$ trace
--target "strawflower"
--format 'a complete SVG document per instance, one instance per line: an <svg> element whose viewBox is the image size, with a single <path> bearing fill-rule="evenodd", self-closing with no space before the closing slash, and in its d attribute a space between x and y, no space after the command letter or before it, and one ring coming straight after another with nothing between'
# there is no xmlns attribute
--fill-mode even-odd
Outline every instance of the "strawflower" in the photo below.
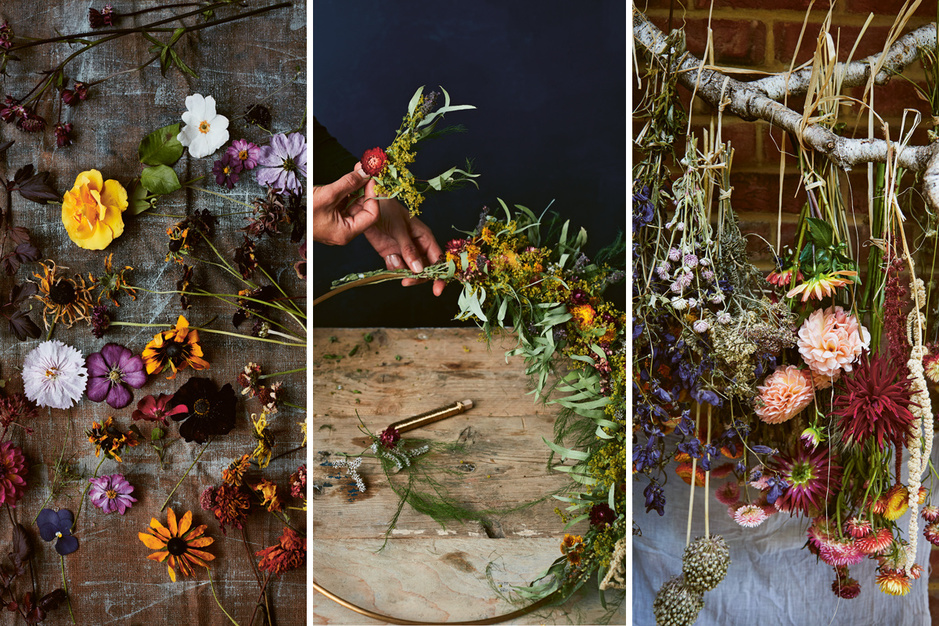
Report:
<svg viewBox="0 0 939 626"><path fill-rule="evenodd" d="M381 147L376 147L366 150L363 154L360 160L364 172L370 176L379 176L386 165L387 161L387 155Z"/></svg>
<svg viewBox="0 0 939 626"><path fill-rule="evenodd" d="M883 515L887 520L895 521L901 517L907 510L909 505L909 493L906 487L900 484L895 484L883 496L886 505Z"/></svg>
<svg viewBox="0 0 939 626"><path fill-rule="evenodd" d="M733 514L734 519L737 524L746 528L753 528L758 526L766 520L768 516L761 507L753 504L746 504L736 509Z"/></svg>
<svg viewBox="0 0 939 626"><path fill-rule="evenodd" d="M147 345L142 353L142 357L146 365L148 374L152 374L158 371L164 371L168 366L173 373L167 379L174 379L178 371L190 365L194 370L202 370L208 368L209 364L203 357L203 352L199 342L198 330L190 328L188 322L184 316L180 315L174 328L157 334Z"/></svg>
<svg viewBox="0 0 939 626"><path fill-rule="evenodd" d="M204 97L197 93L187 97L185 102L187 111L182 114L182 120L185 125L177 136L180 143L189 148L190 155L195 158L203 158L213 153L228 141L229 137L228 127L229 119L216 113L216 102L213 96Z"/></svg>
<svg viewBox="0 0 939 626"><path fill-rule="evenodd" d="M904 571L899 569L886 568L880 569L875 581L881 591L889 595L898 596L905 596L910 590L910 580Z"/></svg>
<svg viewBox="0 0 939 626"><path fill-rule="evenodd" d="M129 483L123 475L118 473L89 479L92 485L88 495L92 503L107 513L118 512L122 515L138 500L130 495L134 491L134 487Z"/></svg>
<svg viewBox="0 0 939 626"><path fill-rule="evenodd" d="M207 567L207 561L214 560L215 556L201 549L214 543L214 538L203 536L207 527L203 525L192 527L192 512L188 510L178 522L172 507L167 509L167 523L165 527L157 518L152 518L147 533L139 532L138 537L149 548L158 551L146 557L157 562L168 562L168 572L172 582L176 581L175 567L178 567L183 575L192 575L192 565Z"/></svg>
<svg viewBox="0 0 939 626"><path fill-rule="evenodd" d="M70 554L78 550L79 542L77 538L71 535L71 531L74 521L74 517L71 511L63 509L57 511L46 508L41 510L37 518L37 523L41 537L45 542L56 540L55 549L57 553L63 556Z"/></svg>
<svg viewBox="0 0 939 626"><path fill-rule="evenodd" d="M107 401L108 406L118 409L126 407L134 398L129 388L139 389L147 382L147 376L143 360L129 349L116 343L107 343L100 352L89 355L87 362L89 376L87 392L89 399L95 402Z"/></svg>
<svg viewBox="0 0 939 626"><path fill-rule="evenodd" d="M123 233L124 227L122 213L128 208L128 194L122 185L115 180L104 181L101 173L97 170L89 170L79 174L71 190L64 195L61 214L63 223L71 240L81 248L93 250L102 250Z"/></svg>
<svg viewBox="0 0 939 626"><path fill-rule="evenodd" d="M173 415L182 414L188 410L185 406L179 405L171 409L166 408L168 404L173 397L171 394L161 394L157 397L150 395L146 396L138 402L136 410L132 412L132 417L135 421L140 420L159 422L164 425L168 425L167 418Z"/></svg>
<svg viewBox="0 0 939 626"><path fill-rule="evenodd" d="M213 381L206 378L194 377L185 383L174 395L169 407L185 406L188 411L170 416L173 420L182 422L179 428L180 435L188 442L205 443L210 436L226 434L234 428L236 397L230 383L219 389Z"/></svg>
<svg viewBox="0 0 939 626"><path fill-rule="evenodd" d="M869 535L855 541L855 545L866 554L882 554L890 547L893 541L893 536L889 529L882 528Z"/></svg>
<svg viewBox="0 0 939 626"><path fill-rule="evenodd" d="M771 424L780 424L793 418L810 404L814 397L814 388L811 378L808 373L794 366L779 366L757 389L760 393L755 412L762 421Z"/></svg>
<svg viewBox="0 0 939 626"><path fill-rule="evenodd" d="M27 355L24 361L22 374L26 396L40 407L69 408L82 397L87 381L87 371L84 365L84 359L79 351L56 340L42 342Z"/></svg>
<svg viewBox="0 0 939 626"><path fill-rule="evenodd" d="M305 139L301 133L293 133L288 136L282 134L274 135L271 139L270 145L261 147L256 176L258 184L298 195L303 188L297 174L306 177L307 153Z"/></svg>
<svg viewBox="0 0 939 626"><path fill-rule="evenodd" d="M277 544L254 553L262 558L259 564L259 569L275 574L279 574L305 566L306 558L306 539L290 528L286 526Z"/></svg>
<svg viewBox="0 0 939 626"><path fill-rule="evenodd" d="M28 471L22 450L7 440L0 444L0 471L2 475L0 479L0 504L7 504L14 507L22 496L27 486L25 478Z"/></svg>
<svg viewBox="0 0 939 626"><path fill-rule="evenodd" d="M253 143L242 139L234 141L228 148L225 154L230 158L232 163L242 171L254 169L258 165L258 161L261 152L260 147Z"/></svg>

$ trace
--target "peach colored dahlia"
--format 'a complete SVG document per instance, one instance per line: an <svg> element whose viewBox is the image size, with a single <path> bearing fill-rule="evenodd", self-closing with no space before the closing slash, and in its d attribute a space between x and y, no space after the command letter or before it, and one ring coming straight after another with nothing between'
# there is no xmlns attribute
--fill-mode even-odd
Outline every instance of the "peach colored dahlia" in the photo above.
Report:
<svg viewBox="0 0 939 626"><path fill-rule="evenodd" d="M779 366L772 375L766 378L763 385L756 387L760 393L759 402L763 405L755 408L755 412L762 421L771 424L779 424L791 419L811 403L814 396L814 390L812 380L808 373L794 366Z"/></svg>
<svg viewBox="0 0 939 626"><path fill-rule="evenodd" d="M852 365L865 349L869 348L870 334L858 321L856 317L845 312L842 307L836 306L814 311L803 324L798 333L799 352L815 376L817 388L820 384L827 386L839 377L842 371L852 371Z"/></svg>

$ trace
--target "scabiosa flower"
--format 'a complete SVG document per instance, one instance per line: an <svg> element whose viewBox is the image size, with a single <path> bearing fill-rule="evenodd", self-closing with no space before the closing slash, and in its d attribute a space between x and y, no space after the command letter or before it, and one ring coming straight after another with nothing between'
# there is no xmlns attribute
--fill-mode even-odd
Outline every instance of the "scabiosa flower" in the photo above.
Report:
<svg viewBox="0 0 939 626"><path fill-rule="evenodd" d="M379 147L375 147L365 151L360 159L363 171L370 176L379 176L387 163L387 156L383 149Z"/></svg>
<svg viewBox="0 0 939 626"><path fill-rule="evenodd" d="M606 503L601 502L594 505L589 512L590 524L600 530L605 528L614 522L616 518L616 514L610 506Z"/></svg>
<svg viewBox="0 0 939 626"><path fill-rule="evenodd" d="M21 449L7 440L0 444L0 504L8 504L14 508L25 490L27 470L25 459Z"/></svg>
<svg viewBox="0 0 939 626"><path fill-rule="evenodd" d="M213 96L204 97L200 94L194 94L187 97L185 101L187 111L182 114L182 120L185 125L177 137L178 141L189 148L189 154L195 158L203 158L213 153L228 141L229 137L228 127L229 119L216 113L216 102Z"/></svg>
<svg viewBox="0 0 939 626"><path fill-rule="evenodd" d="M179 430L181 436L188 442L205 443L210 436L226 434L234 428L236 396L230 383L219 389L211 379L196 377L186 382L175 394L170 404L170 408L184 406L189 410L169 416L175 421L182 421Z"/></svg>
<svg viewBox="0 0 939 626"><path fill-rule="evenodd" d="M92 327L92 334L97 338L101 339L109 327L111 321L107 306L105 305L95 305L92 309L91 323Z"/></svg>
<svg viewBox="0 0 939 626"><path fill-rule="evenodd" d="M207 567L207 561L214 560L215 556L201 549L212 544L215 539L203 535L206 529L205 525L192 527L192 511L187 511L179 522L172 508L167 508L167 524L165 527L157 518L152 518L147 533L139 532L138 537L147 547L158 551L146 557L157 562L168 562L168 572L172 582L176 581L175 567L179 567L183 575L193 575L192 565Z"/></svg>
<svg viewBox="0 0 939 626"><path fill-rule="evenodd" d="M875 581L881 591L889 595L900 596L906 595L910 590L910 579L902 569L883 568L885 569L879 569Z"/></svg>
<svg viewBox="0 0 939 626"><path fill-rule="evenodd" d="M262 570L275 574L279 574L305 566L306 558L306 538L301 536L291 528L285 527L277 545L269 547L255 553L256 556L262 557L258 567Z"/></svg>
<svg viewBox="0 0 939 626"><path fill-rule="evenodd" d="M134 420L142 420L155 422L159 422L164 425L169 425L166 418L186 412L188 408L182 405L178 405L170 409L167 408L168 403L173 399L173 394L160 394L159 396L147 395L137 403L137 409L133 411L132 416Z"/></svg>
<svg viewBox="0 0 939 626"><path fill-rule="evenodd" d="M384 448L393 449L401 439L399 431L393 427L389 427L379 434L379 442Z"/></svg>
<svg viewBox="0 0 939 626"><path fill-rule="evenodd" d="M239 139L234 141L225 153L229 158L232 164L240 171L250 170L257 166L261 151L259 146L243 139Z"/></svg>
<svg viewBox="0 0 939 626"><path fill-rule="evenodd" d="M91 354L86 361L89 375L87 395L94 402L107 401L108 405L117 409L126 407L134 398L128 387L138 389L146 383L147 375L144 371L144 363L140 356L134 354L130 349L115 343L107 343L100 352Z"/></svg>
<svg viewBox="0 0 939 626"><path fill-rule="evenodd" d="M226 187L231 190L239 180L239 169L227 153L220 159L215 161L213 167L212 172L215 176L217 185Z"/></svg>
<svg viewBox="0 0 939 626"><path fill-rule="evenodd" d="M829 385L824 382L837 380L842 371L851 371L854 363L865 349L869 346L870 334L858 321L856 317L848 314L839 305L822 310L813 311L798 332L798 340L799 352L814 374L818 375L816 385L819 389Z"/></svg>
<svg viewBox="0 0 939 626"><path fill-rule="evenodd" d="M135 489L123 475L118 473L89 479L91 486L88 494L91 502L106 513L118 512L122 515L138 500L130 495Z"/></svg>
<svg viewBox="0 0 939 626"><path fill-rule="evenodd" d="M832 406L832 416L838 418L843 442L850 445L863 445L869 438L875 438L877 447L882 449L894 442L904 442L914 419L909 409L912 403L910 387L911 381L900 372L901 363L892 361L887 355L866 353L859 361L851 374L844 377L842 386L837 390Z"/></svg>
<svg viewBox="0 0 939 626"><path fill-rule="evenodd" d="M87 371L84 365L84 359L79 351L57 340L42 342L25 357L23 368L24 391L27 397L41 407L68 408L81 398L87 382Z"/></svg>
<svg viewBox="0 0 939 626"><path fill-rule="evenodd" d="M808 373L792 365L778 367L757 389L760 393L757 404L762 404L754 409L762 421L771 424L779 424L789 420L799 413L811 403L814 397L814 390L812 381Z"/></svg>
<svg viewBox="0 0 939 626"><path fill-rule="evenodd" d="M256 178L259 185L278 189L298 195L303 190L297 174L306 178L307 150L304 136L300 133L293 133L288 136L282 134L274 135L271 139L270 145L261 147Z"/></svg>
<svg viewBox="0 0 939 626"><path fill-rule="evenodd" d="M142 353L142 357L147 367L147 374L152 374L158 371L164 371L168 366L173 371L169 379L174 379L178 371L189 365L195 370L202 370L208 368L209 364L203 357L203 352L199 342L198 330L190 328L188 322L184 316L180 315L174 328L157 334L147 345Z"/></svg>
<svg viewBox="0 0 939 626"><path fill-rule="evenodd" d="M78 550L79 542L77 538L71 535L71 531L74 521L74 517L71 511L65 509L56 511L46 508L41 510L36 520L40 533L41 538L46 542L56 540L55 549L57 553L63 556L70 554Z"/></svg>
<svg viewBox="0 0 939 626"><path fill-rule="evenodd" d="M736 509L733 514L733 518L738 525L748 528L753 528L758 526L766 520L768 516L761 507L753 504L746 504Z"/></svg>
<svg viewBox="0 0 939 626"><path fill-rule="evenodd" d="M842 468L833 462L826 449L810 450L798 444L793 452L774 457L771 461L771 466L785 482L789 485L775 501L775 508L795 514L809 515L814 512L822 510L829 497L841 488Z"/></svg>

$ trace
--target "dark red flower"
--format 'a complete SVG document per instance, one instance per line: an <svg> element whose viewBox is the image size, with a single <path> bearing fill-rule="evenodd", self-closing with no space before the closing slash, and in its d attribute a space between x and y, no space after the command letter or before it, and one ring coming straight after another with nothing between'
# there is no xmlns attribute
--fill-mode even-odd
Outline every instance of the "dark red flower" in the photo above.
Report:
<svg viewBox="0 0 939 626"><path fill-rule="evenodd" d="M822 510L831 495L837 492L841 486L842 468L833 462L826 448L820 447L814 451L797 443L793 452L778 455L772 458L768 466L788 485L774 503L779 510L808 515L812 515Z"/></svg>
<svg viewBox="0 0 939 626"><path fill-rule="evenodd" d="M843 442L847 444L861 445L871 437L876 437L878 447L882 449L893 442L905 440L914 419L909 409L912 404L910 388L911 381L901 374L902 361L893 361L886 355L865 353L854 367L852 372L845 373L834 398L831 415L838 418Z"/></svg>
<svg viewBox="0 0 939 626"><path fill-rule="evenodd" d="M379 443L384 447L392 450L401 438L399 431L393 427L389 427L379 434Z"/></svg>
<svg viewBox="0 0 939 626"><path fill-rule="evenodd" d="M591 525L596 527L601 530L612 524L616 517L615 512L605 503L598 503L592 507L589 513L589 517Z"/></svg>
<svg viewBox="0 0 939 626"><path fill-rule="evenodd" d="M24 116L20 118L17 124L20 129L27 133L42 132L46 126L46 120L41 116L26 108Z"/></svg>
<svg viewBox="0 0 939 626"><path fill-rule="evenodd" d="M0 26L0 49L9 50L13 44L12 40L13 32L8 22L4 21Z"/></svg>
<svg viewBox="0 0 939 626"><path fill-rule="evenodd" d="M362 169L370 176L379 176L387 162L387 157L384 151L379 146L365 151L361 159Z"/></svg>
<svg viewBox="0 0 939 626"><path fill-rule="evenodd" d="M286 526L277 544L254 553L262 558L258 565L259 569L275 574L279 574L302 567L306 560L306 539L290 528Z"/></svg>
<svg viewBox="0 0 939 626"><path fill-rule="evenodd" d="M73 126L70 122L65 124L57 124L54 131L58 147L64 147L72 144L71 133L73 129Z"/></svg>
<svg viewBox="0 0 939 626"><path fill-rule="evenodd" d="M226 383L220 390L211 379L195 377L186 382L174 395L168 406L167 416L176 421L183 421L179 429L180 435L188 442L205 443L210 436L226 434L234 428L236 397L231 385ZM184 405L188 410L181 414L171 410Z"/></svg>

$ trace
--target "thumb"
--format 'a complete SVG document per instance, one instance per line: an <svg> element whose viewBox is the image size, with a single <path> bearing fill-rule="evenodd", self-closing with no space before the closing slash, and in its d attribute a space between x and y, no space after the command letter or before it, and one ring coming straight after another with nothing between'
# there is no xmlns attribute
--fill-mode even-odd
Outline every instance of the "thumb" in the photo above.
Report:
<svg viewBox="0 0 939 626"><path fill-rule="evenodd" d="M365 185L368 181L370 177L361 170L356 170L345 175L334 182L326 186L329 190L334 199L340 199L356 191Z"/></svg>

